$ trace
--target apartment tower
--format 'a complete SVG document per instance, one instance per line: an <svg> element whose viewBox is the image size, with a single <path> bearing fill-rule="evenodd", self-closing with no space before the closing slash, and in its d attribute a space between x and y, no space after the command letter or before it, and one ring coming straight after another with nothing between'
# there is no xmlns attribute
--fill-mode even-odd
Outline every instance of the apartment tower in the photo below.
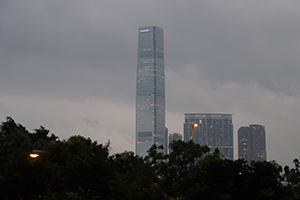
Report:
<svg viewBox="0 0 300 200"><path fill-rule="evenodd" d="M248 161L253 161L251 160L258 161L266 161L266 136L265 127L262 125L257 124L253 124L248 127L247 126L243 126L239 128L238 133L238 156L240 159L244 159Z"/></svg>
<svg viewBox="0 0 300 200"><path fill-rule="evenodd" d="M184 134L184 141L192 140L194 132L194 142L199 144L202 146L207 145L210 149L210 153L213 153L216 148L218 148L220 152L225 158L233 160L233 133L232 114L223 114L201 113L185 113ZM197 127L193 126L197 123Z"/></svg>

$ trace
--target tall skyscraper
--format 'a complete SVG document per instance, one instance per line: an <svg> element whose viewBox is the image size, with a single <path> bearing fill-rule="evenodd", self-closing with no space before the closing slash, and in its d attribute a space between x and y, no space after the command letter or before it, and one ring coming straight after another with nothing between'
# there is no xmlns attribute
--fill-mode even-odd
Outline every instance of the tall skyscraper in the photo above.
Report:
<svg viewBox="0 0 300 200"><path fill-rule="evenodd" d="M238 156L241 160L243 158L248 161L253 161L251 160L258 161L266 161L266 142L265 127L261 125L255 124L253 124L248 127L244 126L239 128L238 133Z"/></svg>
<svg viewBox="0 0 300 200"><path fill-rule="evenodd" d="M172 151L171 147L170 149L170 143L173 142L171 141L182 140L182 135L178 133L172 133L174 134L169 134L169 155Z"/></svg>
<svg viewBox="0 0 300 200"><path fill-rule="evenodd" d="M136 144L135 149L136 155L143 156L147 155L147 150L154 144L163 145L166 153L166 143L165 114L165 92L164 59L163 30L156 26L139 27L138 50L137 81L136 88Z"/></svg>
<svg viewBox="0 0 300 200"><path fill-rule="evenodd" d="M217 147L220 151L220 152L225 158L233 160L233 133L232 114L222 114L200 113L185 113L184 134L184 141L192 140L192 132L194 132L194 142L204 146L207 145L210 149L210 153L213 153ZM198 126L193 128L194 124L198 124Z"/></svg>

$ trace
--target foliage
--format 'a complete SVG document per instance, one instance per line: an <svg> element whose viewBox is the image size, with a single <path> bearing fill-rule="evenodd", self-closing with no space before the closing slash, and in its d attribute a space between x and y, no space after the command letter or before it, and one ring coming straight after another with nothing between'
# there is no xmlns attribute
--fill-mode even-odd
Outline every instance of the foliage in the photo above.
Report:
<svg viewBox="0 0 300 200"><path fill-rule="evenodd" d="M289 189L294 193L294 198L296 199L300 199L300 160L297 158L296 157L293 161L295 168L288 169L290 168L287 166L285 166L284 171L284 176L285 180L288 185Z"/></svg>
<svg viewBox="0 0 300 200"><path fill-rule="evenodd" d="M61 141L42 126L32 133L9 117L0 126L0 193L1 199L44 199L48 200L61 199L137 199L151 200L156 199L246 199L300 199L300 159L294 159L295 168L290 169L286 166L284 170L275 161L265 162L249 162L239 159L234 161L223 158L217 149L213 154L209 154L209 148L192 142L174 141L170 145L173 151L170 155L164 155L162 147L154 145L150 148L146 157L139 157L127 151L109 156L109 142L103 145L79 135L73 136L66 140ZM46 152L36 159L29 158L29 154L33 150L42 150ZM287 183L285 187L282 182Z"/></svg>

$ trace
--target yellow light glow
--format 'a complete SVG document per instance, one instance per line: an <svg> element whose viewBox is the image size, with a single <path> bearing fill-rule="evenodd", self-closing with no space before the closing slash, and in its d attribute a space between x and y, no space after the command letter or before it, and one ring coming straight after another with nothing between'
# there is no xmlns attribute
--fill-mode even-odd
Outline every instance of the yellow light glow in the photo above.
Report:
<svg viewBox="0 0 300 200"><path fill-rule="evenodd" d="M33 154L30 154L31 159L32 158L36 158L39 157L39 154L32 153Z"/></svg>
<svg viewBox="0 0 300 200"><path fill-rule="evenodd" d="M198 127L198 124L196 123L195 122L194 127Z"/></svg>

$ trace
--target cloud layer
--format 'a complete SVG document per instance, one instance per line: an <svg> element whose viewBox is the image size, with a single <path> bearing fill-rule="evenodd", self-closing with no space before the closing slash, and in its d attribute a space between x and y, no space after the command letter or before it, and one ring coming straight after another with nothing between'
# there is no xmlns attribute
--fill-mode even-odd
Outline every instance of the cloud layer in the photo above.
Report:
<svg viewBox="0 0 300 200"><path fill-rule="evenodd" d="M0 0L0 118L3 122L6 116L10 116L31 130L43 125L62 139L75 134L82 134L104 144L108 139L112 141L112 153L127 150L134 150L135 102L135 85L136 75L138 26L157 25L164 29L166 79L166 102L167 110L166 121L170 132L183 132L184 112L213 112L233 114L235 142L235 155L237 159L237 131L240 126L256 123L265 125L267 134L267 160L276 160L281 164L291 164L300 149L297 143L300 127L298 121L300 114L299 110L300 60L299 54L300 48L300 1L239 1L235 0L223 1L157 1L83 1L74 0L30 1L14 0L10 1Z"/></svg>

